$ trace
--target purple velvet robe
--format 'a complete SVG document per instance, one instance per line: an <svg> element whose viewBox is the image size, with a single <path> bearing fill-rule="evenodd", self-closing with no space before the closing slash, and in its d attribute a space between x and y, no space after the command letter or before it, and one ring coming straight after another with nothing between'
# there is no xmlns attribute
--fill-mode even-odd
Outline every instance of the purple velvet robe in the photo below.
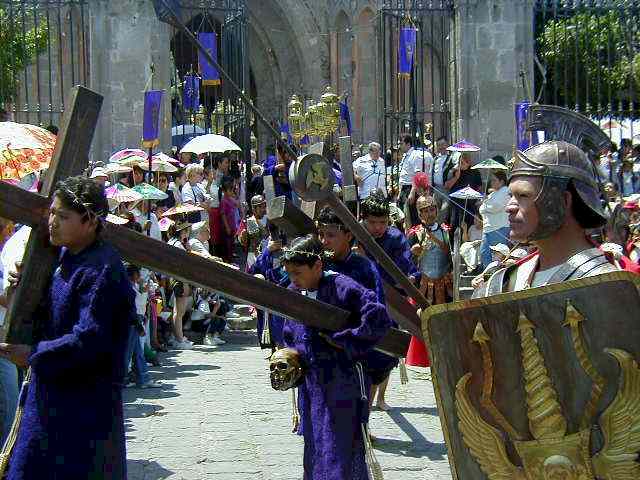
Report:
<svg viewBox="0 0 640 480"><path fill-rule="evenodd" d="M320 336L321 330L287 320L284 327L284 344L298 351L306 368L304 383L298 388L300 413L304 440L304 480L368 480L365 462L361 423L368 420L368 400L363 400L359 377L356 372L355 362L364 360L375 344L381 339L391 326L385 307L377 301L376 294L346 276L332 273L325 273L317 291L317 300L345 309L351 313L348 328L339 332L322 332L343 349L337 349ZM369 392L370 385L365 374L365 394Z"/></svg>
<svg viewBox="0 0 640 480"><path fill-rule="evenodd" d="M122 393L122 381L125 369L124 361L128 330L135 312L135 297L118 253L110 246L99 241L75 256L63 248L59 266L54 274L49 295L49 315L43 326L42 339L35 346L29 359L32 372L31 382L24 400L24 414L9 466L8 480L48 479L53 480L113 480L126 479L126 461Z"/></svg>
<svg viewBox="0 0 640 480"><path fill-rule="evenodd" d="M267 245L265 241L262 253L258 257L255 264L251 267L248 273L253 275L258 274L262 274L267 281L286 288L290 283L289 278L284 268L281 264L279 258L275 258L268 250ZM269 314L269 326L272 345L283 345L282 333L284 318L275 314ZM262 333L264 328L264 312L258 309L257 328L257 333L259 341L262 337Z"/></svg>
<svg viewBox="0 0 640 480"><path fill-rule="evenodd" d="M348 276L364 287L375 292L379 302L385 305L385 296L381 278L377 268L373 261L352 252L342 261L331 261L326 263L326 269ZM372 382L377 385L386 379L391 371L398 365L399 360L396 358L375 350L371 350L367 355L365 364L368 373L371 377ZM396 321L391 320L393 327L397 327Z"/></svg>
<svg viewBox="0 0 640 480"><path fill-rule="evenodd" d="M388 227L384 235L380 238L375 238L376 241L406 276L410 276L419 277L419 271L413 261L412 258L409 244L405 236L401 231L394 227ZM397 284L388 273L374 259L370 257L371 261L375 264L383 280L393 286Z"/></svg>

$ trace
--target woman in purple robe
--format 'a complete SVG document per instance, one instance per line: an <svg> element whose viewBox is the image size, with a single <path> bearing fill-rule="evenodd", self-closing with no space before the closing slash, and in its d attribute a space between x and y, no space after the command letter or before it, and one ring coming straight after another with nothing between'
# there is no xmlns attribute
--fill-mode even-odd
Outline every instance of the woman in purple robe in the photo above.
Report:
<svg viewBox="0 0 640 480"><path fill-rule="evenodd" d="M374 292L366 289L347 276L324 270L321 257L322 244L310 235L296 239L285 253L283 261L292 283L291 288L305 295L351 312L348 328L338 332L325 331L287 320L284 327L284 344L298 352L306 369L304 380L299 388L302 428L304 439L304 480L368 480L362 425L368 420L369 411L367 397L370 385L359 364L390 328L391 323L384 306L378 302Z"/></svg>
<svg viewBox="0 0 640 480"><path fill-rule="evenodd" d="M119 255L112 247L100 239L101 222L108 208L103 189L87 178L73 177L60 183L55 193L49 215L50 243L61 248L59 265L54 274L39 335L34 345L0 344L0 354L20 367L30 367L30 381L23 389L20 400L23 415L9 462L7 478L13 480L49 479L54 480L118 480L127 478L123 411L121 391L129 326L135 317L135 296Z"/></svg>

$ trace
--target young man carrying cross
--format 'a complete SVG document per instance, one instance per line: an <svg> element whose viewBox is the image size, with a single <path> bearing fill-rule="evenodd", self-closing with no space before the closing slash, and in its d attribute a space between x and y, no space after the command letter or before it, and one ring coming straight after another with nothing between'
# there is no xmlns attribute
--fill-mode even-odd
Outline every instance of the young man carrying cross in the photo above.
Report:
<svg viewBox="0 0 640 480"><path fill-rule="evenodd" d="M39 340L33 345L0 344L0 355L23 368L29 367L21 398L23 413L9 462L7 478L11 480L40 478L59 479L126 479L125 439L121 392L128 330L135 314L134 295L118 252L99 238L108 207L103 189L91 180L80 177L72 177L59 183L54 194L48 221L50 241L55 246L62 247L58 266L54 273L48 296L48 303L42 310Z"/></svg>

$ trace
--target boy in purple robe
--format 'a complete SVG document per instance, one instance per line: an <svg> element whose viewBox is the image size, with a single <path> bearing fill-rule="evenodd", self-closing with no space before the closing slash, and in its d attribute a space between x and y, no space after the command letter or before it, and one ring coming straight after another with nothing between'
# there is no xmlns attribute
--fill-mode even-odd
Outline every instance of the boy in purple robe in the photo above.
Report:
<svg viewBox="0 0 640 480"><path fill-rule="evenodd" d="M124 363L129 328L136 314L134 293L118 252L99 238L103 219L109 208L102 188L88 178L72 177L58 184L49 213L49 230L51 245L61 247L59 265L54 273L39 337L34 345L0 344L0 354L20 367L29 369L20 399L23 415L9 462L7 478L11 480L49 479L54 480L118 480L127 478L123 411L121 390L125 371Z"/></svg>
<svg viewBox="0 0 640 480"><path fill-rule="evenodd" d="M325 270L321 257L322 244L312 235L294 240L282 259L292 283L291 288L305 295L346 310L351 313L348 328L338 332L325 331L286 320L284 328L284 341L286 346L296 350L306 371L303 383L298 387L304 443L304 480L368 480L363 431L363 426L368 420L368 403L366 399L369 386L368 378L363 372L361 362L390 328L391 322L383 305L377 301L376 294L360 285L349 277Z"/></svg>
<svg viewBox="0 0 640 480"><path fill-rule="evenodd" d="M378 192L371 195L361 203L361 215L364 226L377 242L406 276L407 276L413 281L419 277L419 271L413 261L410 246L404 234L395 227L391 226L389 218L390 212L389 205L384 196ZM385 269L378 265L374 258L370 258L376 265L383 280L391 285L395 286L395 282Z"/></svg>
<svg viewBox="0 0 640 480"><path fill-rule="evenodd" d="M281 262L283 242L284 239L278 235L278 232L274 225L269 224L270 235L268 239L263 242L262 252L257 258L255 263L249 268L248 273L255 275L261 275L266 280L279 286L288 287L290 283L288 276ZM261 348L272 348L283 345L282 336L282 332L284 319L278 315L258 310L257 334ZM265 335L266 326L270 335Z"/></svg>
<svg viewBox="0 0 640 480"><path fill-rule="evenodd" d="M361 214L364 226L382 248L406 276L412 281L419 279L420 273L413 261L410 246L404 234L395 227L390 226L390 212L389 205L385 197L379 192L374 192L361 203ZM385 400L385 395L391 370L398 364L398 360L378 352L374 352L368 363L372 375L375 389L372 394L372 402L377 394L376 405L382 410L386 411L390 409ZM382 266L377 263L375 259L370 257L383 280L392 286L396 286L395 282ZM366 255L362 248L356 249Z"/></svg>

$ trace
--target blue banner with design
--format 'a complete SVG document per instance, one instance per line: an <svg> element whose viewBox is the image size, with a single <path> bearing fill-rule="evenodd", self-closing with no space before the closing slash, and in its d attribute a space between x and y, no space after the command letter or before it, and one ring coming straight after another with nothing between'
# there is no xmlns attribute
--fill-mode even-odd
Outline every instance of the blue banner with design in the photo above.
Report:
<svg viewBox="0 0 640 480"><path fill-rule="evenodd" d="M522 102L515 103L515 119L516 141L516 148L522 152L531 146L531 132L528 132L526 128L527 122L527 116L531 103L527 101Z"/></svg>
<svg viewBox="0 0 640 480"><path fill-rule="evenodd" d="M200 104L200 88L201 78L194 74L188 74L184 76L183 87L183 106L185 110L197 111Z"/></svg>
<svg viewBox="0 0 640 480"><path fill-rule="evenodd" d="M408 76L411 74L413 67L415 55L417 38L417 29L414 27L404 27L400 29L398 53L398 74L404 76Z"/></svg>
<svg viewBox="0 0 640 480"><path fill-rule="evenodd" d="M160 113L162 104L163 90L153 90L145 92L144 102L143 125L143 131L142 146L145 148L153 148L159 144L160 126Z"/></svg>
<svg viewBox="0 0 640 480"><path fill-rule="evenodd" d="M199 67L203 86L220 85L221 83L220 75L216 67L209 62L200 50L198 54ZM204 32L198 34L198 39L205 49L209 52L213 59L217 61L217 36L215 32Z"/></svg>

